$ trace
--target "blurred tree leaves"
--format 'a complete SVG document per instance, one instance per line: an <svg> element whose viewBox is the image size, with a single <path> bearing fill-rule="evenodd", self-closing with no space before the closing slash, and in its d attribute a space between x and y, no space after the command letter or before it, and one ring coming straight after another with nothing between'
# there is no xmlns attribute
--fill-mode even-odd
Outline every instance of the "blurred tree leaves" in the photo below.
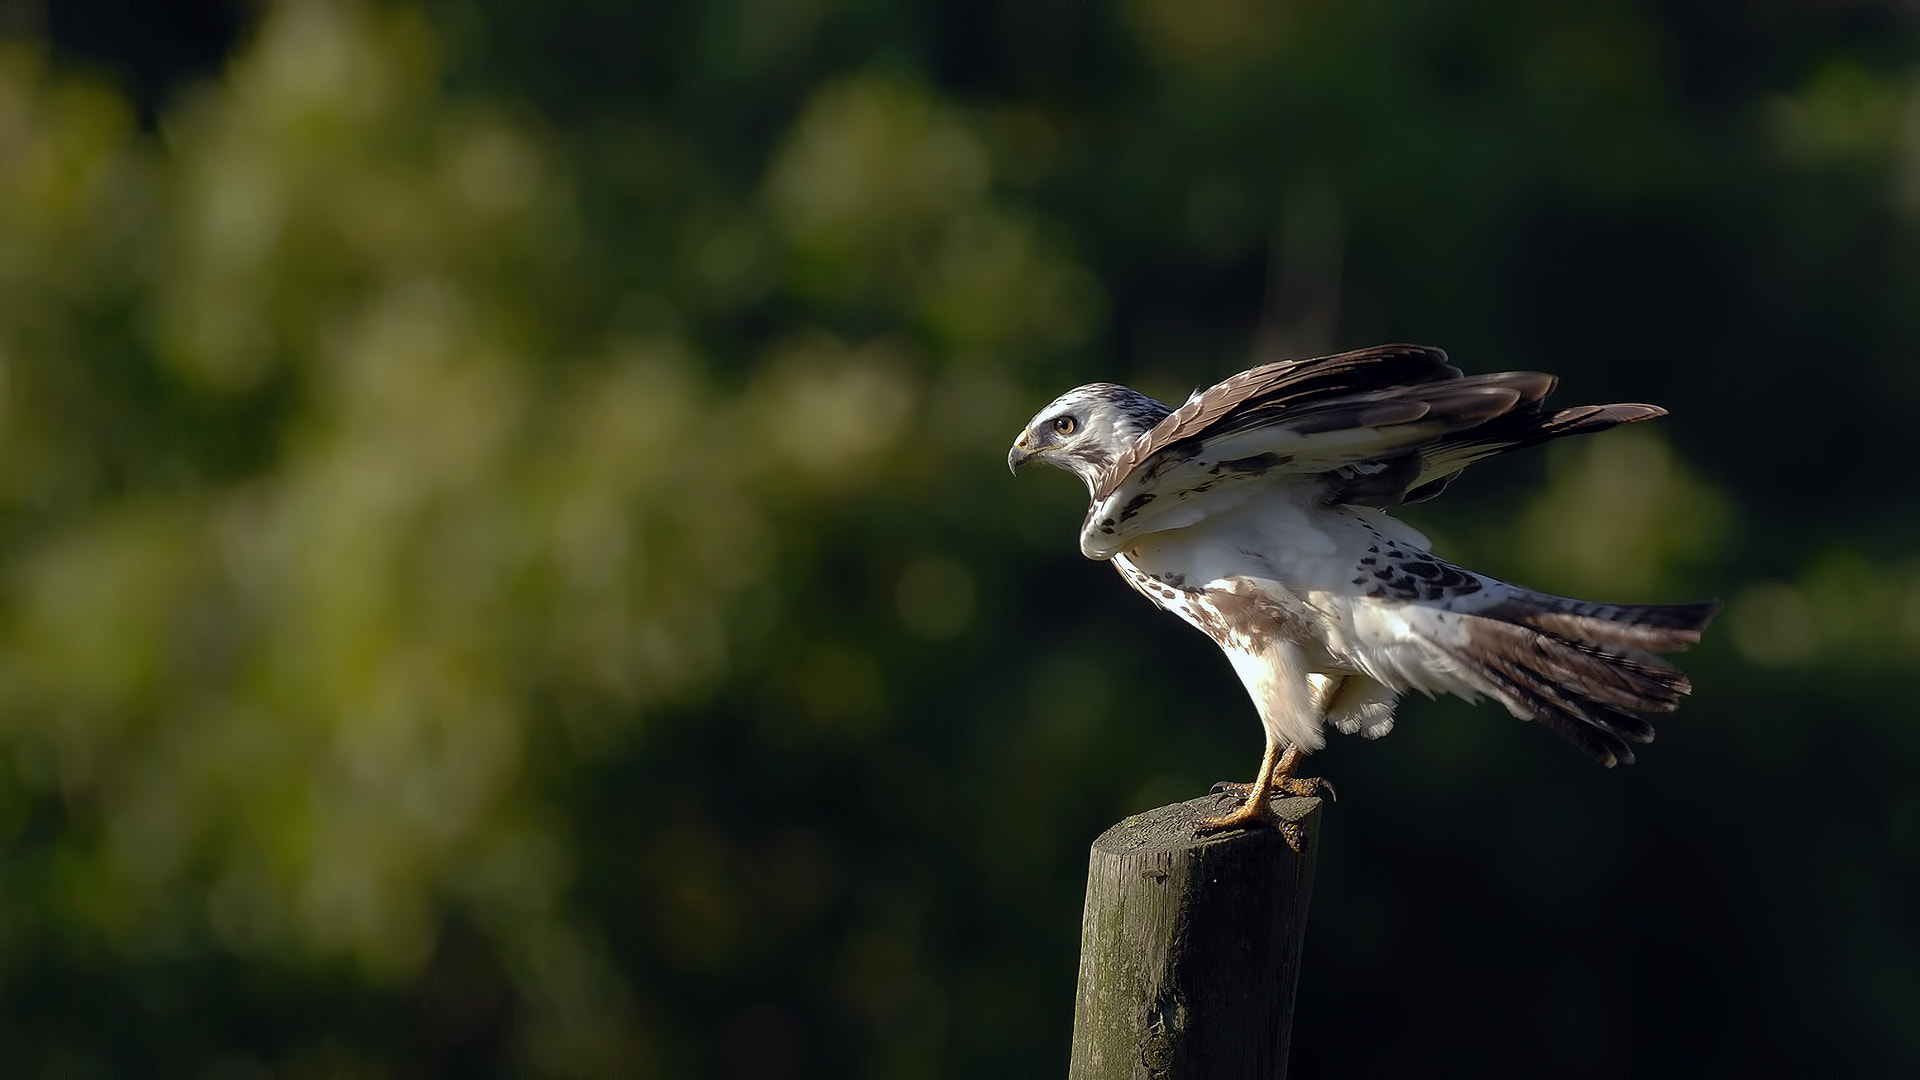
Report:
<svg viewBox="0 0 1920 1080"><path fill-rule="evenodd" d="M643 1069L672 1038L635 1005L568 896L576 857L554 807L578 761L639 738L656 710L705 701L791 613L763 585L817 554L780 538L833 505L899 486L962 439L1004 434L1011 391L927 366L930 342L968 352L1085 333L1086 274L1062 260L1030 223L986 205L984 152L967 125L903 84L869 79L823 89L771 169L762 210L635 223L631 235L679 244L686 279L602 290L599 333L559 323L572 277L596 273L566 162L537 125L437 90L433 34L417 17L314 2L280 6L223 80L168 117L156 144L107 93L10 60L7 264L9 618L0 637L0 692L21 800L54 798L70 821L10 939L45 939L50 958L96 941L129 958L206 950L300 965L347 957L371 991L422 977L447 912L475 924L516 987L526 1062L548 1069ZM896 332L852 343L821 327L793 326L757 343L748 386L723 394L670 293L731 309L764 290L774 260L796 299L853 312L919 312ZM894 707L868 649L842 629L798 648L799 670L769 676L798 721L870 737ZM722 847L687 822L664 829L650 860L699 891L676 942L689 965L711 968L738 918L712 920L735 887L694 885ZM920 554L895 569L906 601L878 609L929 638L951 638L969 625L973 574L950 556ZM904 462L898 452L921 417L941 420ZM934 384L955 391L937 411L926 401Z"/></svg>
<svg viewBox="0 0 1920 1080"><path fill-rule="evenodd" d="M1530 1016L1497 1051L1519 1071L1645 1072L1655 1063L1886 1065L1909 1059L1920 808L1910 781L1920 744L1905 709L1920 648L1920 587L1902 415L1914 388L1916 76L1905 15L1638 5L1129 3L1038 12L1009 5L395 6L292 0L267 5L222 72L158 93L143 62L134 105L57 51L0 54L0 748L0 1055L36 1074L201 1073L746 1075L1056 1073L1065 1048L1085 841L1113 819L1249 767L1259 741L1239 688L1209 644L1149 610L1073 550L1077 489L1060 477L1005 479L1004 445L1035 406L1075 381L1118 377L1174 397L1265 352L1297 353L1399 337L1442 342L1470 369L1534 365L1565 375L1568 399L1654 399L1677 416L1468 480L1420 518L1459 559L1551 589L1629 600L1725 593L1730 611L1690 667L1702 691L1631 775L1605 776L1493 713L1412 701L1392 741L1329 747L1327 771L1353 780L1328 844L1298 1064L1305 1075L1487 1062L1486 1016ZM1752 828L1753 790L1802 790L1797 768L1838 778L1836 839L1810 819ZM1773 970L1751 959L1787 925L1809 943ZM1787 898L1777 877L1784 858L1823 889ZM1756 1024L1791 1044L1740 1056ZM1355 1030L1358 1015L1409 1033L1396 1043Z"/></svg>

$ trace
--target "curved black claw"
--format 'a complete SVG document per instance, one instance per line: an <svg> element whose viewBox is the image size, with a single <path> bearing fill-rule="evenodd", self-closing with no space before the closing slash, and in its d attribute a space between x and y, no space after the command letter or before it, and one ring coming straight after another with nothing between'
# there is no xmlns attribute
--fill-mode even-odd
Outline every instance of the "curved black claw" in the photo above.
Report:
<svg viewBox="0 0 1920 1080"><path fill-rule="evenodd" d="M1337 793L1330 782L1320 777L1286 778L1274 782L1269 791L1271 796L1282 796L1315 797L1324 795L1333 801L1338 801ZM1216 794L1228 794L1241 798L1248 798L1252 790L1252 785L1248 783L1225 781L1220 781L1211 786L1210 792Z"/></svg>
<svg viewBox="0 0 1920 1080"><path fill-rule="evenodd" d="M1337 792L1331 782L1323 778L1316 777L1288 781L1290 785L1303 785L1302 790L1293 790L1293 794L1317 796L1324 794L1330 801L1338 801Z"/></svg>

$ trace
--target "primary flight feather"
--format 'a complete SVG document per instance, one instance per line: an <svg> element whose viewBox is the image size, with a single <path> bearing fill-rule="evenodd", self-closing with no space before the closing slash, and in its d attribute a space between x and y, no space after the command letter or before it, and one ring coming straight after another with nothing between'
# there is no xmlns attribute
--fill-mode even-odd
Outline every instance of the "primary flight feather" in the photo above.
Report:
<svg viewBox="0 0 1920 1080"><path fill-rule="evenodd" d="M1095 383L1070 390L1036 414L1009 451L1009 468L1040 460L1075 473L1087 486L1091 504L1079 538L1084 555L1111 561L1133 588L1205 633L1223 649L1254 700L1268 739L1260 771L1239 810L1204 822L1209 829L1276 819L1265 792L1311 793L1320 782L1292 775L1302 756L1324 745L1323 725L1376 738L1390 730L1398 697L1407 690L1494 698L1520 719L1539 721L1607 765L1633 761L1632 748L1654 738L1646 715L1671 712L1691 689L1686 677L1657 655L1695 643L1719 604L1599 604L1535 592L1454 566L1430 554L1428 540L1386 511L1435 496L1467 465L1497 454L1666 414L1642 403L1544 409L1555 378L1534 371L1465 375L1437 347L1386 345L1325 357L1265 365L1225 379L1174 409L1117 383Z"/></svg>

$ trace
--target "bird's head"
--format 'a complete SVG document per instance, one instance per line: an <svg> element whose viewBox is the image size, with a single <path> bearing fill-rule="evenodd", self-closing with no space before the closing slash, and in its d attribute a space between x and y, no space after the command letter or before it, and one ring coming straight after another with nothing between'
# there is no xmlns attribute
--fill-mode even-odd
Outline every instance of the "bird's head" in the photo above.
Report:
<svg viewBox="0 0 1920 1080"><path fill-rule="evenodd" d="M1016 439L1008 455L1009 469L1015 472L1030 461L1042 461L1077 474L1091 491L1096 491L1101 475L1124 449L1170 413L1169 407L1130 388L1110 383L1094 383L1070 390L1037 413Z"/></svg>

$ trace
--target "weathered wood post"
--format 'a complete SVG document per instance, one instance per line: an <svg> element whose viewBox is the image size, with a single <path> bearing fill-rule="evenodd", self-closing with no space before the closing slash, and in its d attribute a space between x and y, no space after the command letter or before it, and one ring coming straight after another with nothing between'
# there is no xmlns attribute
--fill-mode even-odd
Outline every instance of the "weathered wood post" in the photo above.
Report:
<svg viewBox="0 0 1920 1080"><path fill-rule="evenodd" d="M1284 1077L1320 820L1318 798L1275 799L1274 807L1287 819L1297 823L1306 839L1306 854L1295 854L1277 829L1234 830L1214 836L1195 837L1198 819L1232 808L1226 796L1208 796L1130 817L1109 829L1092 844L1070 1070L1072 1080L1267 1080Z"/></svg>

